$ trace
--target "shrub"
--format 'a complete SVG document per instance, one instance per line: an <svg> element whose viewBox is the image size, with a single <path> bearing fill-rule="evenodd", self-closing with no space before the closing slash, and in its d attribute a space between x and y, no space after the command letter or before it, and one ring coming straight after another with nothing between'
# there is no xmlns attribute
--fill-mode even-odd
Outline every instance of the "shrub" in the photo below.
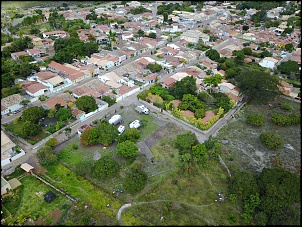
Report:
<svg viewBox="0 0 302 227"><path fill-rule="evenodd" d="M291 105L286 103L282 105L281 108L281 109L288 110L289 111L293 109Z"/></svg>
<svg viewBox="0 0 302 227"><path fill-rule="evenodd" d="M260 136L261 143L267 147L269 149L273 150L277 150L283 147L284 146L284 142L283 138L279 135L275 133L271 132L264 132L266 133L262 133Z"/></svg>
<svg viewBox="0 0 302 227"><path fill-rule="evenodd" d="M272 115L271 120L276 124L279 126L287 126L296 124L300 124L300 117L294 114L289 114L288 116L283 114L278 114L276 113Z"/></svg>
<svg viewBox="0 0 302 227"><path fill-rule="evenodd" d="M256 126L260 126L264 125L266 121L265 117L259 114L252 114L247 117L247 121L248 123L253 125Z"/></svg>

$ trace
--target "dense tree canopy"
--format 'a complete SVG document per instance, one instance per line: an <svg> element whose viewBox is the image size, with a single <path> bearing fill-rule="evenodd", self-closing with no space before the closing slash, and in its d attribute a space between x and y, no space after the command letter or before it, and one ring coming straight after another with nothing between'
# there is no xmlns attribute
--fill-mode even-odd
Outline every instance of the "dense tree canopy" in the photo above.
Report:
<svg viewBox="0 0 302 227"><path fill-rule="evenodd" d="M296 61L288 60L290 61L286 61L284 62L283 60L281 64L277 66L277 69L281 71L283 73L297 73L299 70L299 65Z"/></svg>
<svg viewBox="0 0 302 227"><path fill-rule="evenodd" d="M196 95L197 88L196 85L196 78L195 78L192 76L188 76L177 82L169 89L170 94L176 98L177 99L181 100L183 97L183 95L187 94Z"/></svg>
<svg viewBox="0 0 302 227"><path fill-rule="evenodd" d="M71 110L68 108L61 108L56 112L55 117L61 121L64 121L72 117Z"/></svg>
<svg viewBox="0 0 302 227"><path fill-rule="evenodd" d="M140 170L136 169L138 170L132 171L127 173L123 185L125 190L129 192L129 193L133 195L137 193L143 189L144 188L147 181L148 176L147 175L144 171Z"/></svg>
<svg viewBox="0 0 302 227"><path fill-rule="evenodd" d="M186 131L185 133L178 135L177 136L175 144L176 148L178 148L180 150L191 150L192 147L198 144L198 141L196 136L193 132L189 131Z"/></svg>
<svg viewBox="0 0 302 227"><path fill-rule="evenodd" d="M43 165L48 165L53 164L57 162L57 157L53 152L51 147L47 146L42 146L44 147L39 148L37 152L37 158L39 159L39 163Z"/></svg>
<svg viewBox="0 0 302 227"><path fill-rule="evenodd" d="M21 119L23 121L28 121L34 123L38 123L38 120L46 116L47 114L47 112L41 107L37 106L33 106L26 109L22 112Z"/></svg>
<svg viewBox="0 0 302 227"><path fill-rule="evenodd" d="M217 50L213 49L210 49L206 51L205 55L209 58L214 61L219 62L220 58L220 55Z"/></svg>
<svg viewBox="0 0 302 227"><path fill-rule="evenodd" d="M280 86L279 78L278 77L274 75L270 75L269 73L260 71L258 70L248 70L243 72L241 72L238 76L234 77L237 82L241 92L249 97L251 101L253 101L256 103L266 103L270 100L274 99L276 96L280 94L280 92L278 86Z"/></svg>
<svg viewBox="0 0 302 227"><path fill-rule="evenodd" d="M131 158L135 158L138 154L138 148L135 143L129 140L123 142L121 142L117 144L117 155L121 156L119 157Z"/></svg>
<svg viewBox="0 0 302 227"><path fill-rule="evenodd" d="M149 64L145 67L148 69L153 73L160 72L162 70L162 66L156 63L152 64Z"/></svg>
<svg viewBox="0 0 302 227"><path fill-rule="evenodd" d="M80 139L81 143L85 145L93 145L98 144L100 143L99 139L100 135L99 130L95 128L89 128L91 129L87 129L82 132Z"/></svg>
<svg viewBox="0 0 302 227"><path fill-rule="evenodd" d="M124 133L117 138L117 141L118 143L123 142L127 140L129 140L133 142L136 142L140 137L140 135L138 129L134 128L129 128L127 129L126 129Z"/></svg>
<svg viewBox="0 0 302 227"><path fill-rule="evenodd" d="M83 96L79 98L78 98L75 103L78 109L85 111L85 113L87 113L95 111L97 108L96 100L91 96Z"/></svg>
<svg viewBox="0 0 302 227"><path fill-rule="evenodd" d="M98 178L101 179L109 179L117 175L119 171L120 167L117 161L111 157L109 156L102 156L100 159L95 162L93 170L93 176Z"/></svg>
<svg viewBox="0 0 302 227"><path fill-rule="evenodd" d="M110 144L116 139L118 135L118 131L116 127L114 125L108 124L110 123L106 120L103 120L98 123L97 128L99 131L99 143L104 144L102 145L106 146Z"/></svg>

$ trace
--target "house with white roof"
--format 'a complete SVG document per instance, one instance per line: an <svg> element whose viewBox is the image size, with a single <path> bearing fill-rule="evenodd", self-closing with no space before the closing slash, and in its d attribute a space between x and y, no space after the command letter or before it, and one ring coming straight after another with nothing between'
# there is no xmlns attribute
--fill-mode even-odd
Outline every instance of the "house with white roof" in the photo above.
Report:
<svg viewBox="0 0 302 227"><path fill-rule="evenodd" d="M24 107L22 106L24 105L20 104L23 99L24 101L24 97L19 94L14 94L12 95L11 95L1 99L1 106L3 106L8 109L8 110L12 112L20 109Z"/></svg>
<svg viewBox="0 0 302 227"><path fill-rule="evenodd" d="M267 68L274 69L276 65L276 64L280 61L272 57L266 57L260 61L259 64L261 66Z"/></svg>

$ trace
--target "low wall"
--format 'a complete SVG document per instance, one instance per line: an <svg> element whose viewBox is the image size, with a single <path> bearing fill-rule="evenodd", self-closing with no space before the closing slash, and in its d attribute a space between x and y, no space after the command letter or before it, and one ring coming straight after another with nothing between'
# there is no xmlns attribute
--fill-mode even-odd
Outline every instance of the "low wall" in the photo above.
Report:
<svg viewBox="0 0 302 227"><path fill-rule="evenodd" d="M24 154L25 156L25 151L22 150L22 152L12 157L11 160L13 161L23 156Z"/></svg>

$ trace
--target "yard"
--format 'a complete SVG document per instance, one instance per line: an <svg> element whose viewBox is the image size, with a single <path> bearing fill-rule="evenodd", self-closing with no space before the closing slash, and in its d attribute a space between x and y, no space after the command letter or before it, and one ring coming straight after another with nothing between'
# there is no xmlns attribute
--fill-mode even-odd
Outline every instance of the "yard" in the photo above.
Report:
<svg viewBox="0 0 302 227"><path fill-rule="evenodd" d="M2 201L2 206L6 208L12 215L12 219L9 219L6 224L10 224L12 220L16 220L18 216L21 221L20 217L30 217L34 222L39 221L43 223L48 221L46 217L50 214L56 209L60 210L62 212L66 211L70 208L71 202L67 198L55 191L51 188L32 176L26 175L22 169L23 173L19 171L20 176L19 177L22 185L15 189L13 195L5 197ZM44 200L44 196L48 191L52 191L56 193L57 198L49 204Z"/></svg>

